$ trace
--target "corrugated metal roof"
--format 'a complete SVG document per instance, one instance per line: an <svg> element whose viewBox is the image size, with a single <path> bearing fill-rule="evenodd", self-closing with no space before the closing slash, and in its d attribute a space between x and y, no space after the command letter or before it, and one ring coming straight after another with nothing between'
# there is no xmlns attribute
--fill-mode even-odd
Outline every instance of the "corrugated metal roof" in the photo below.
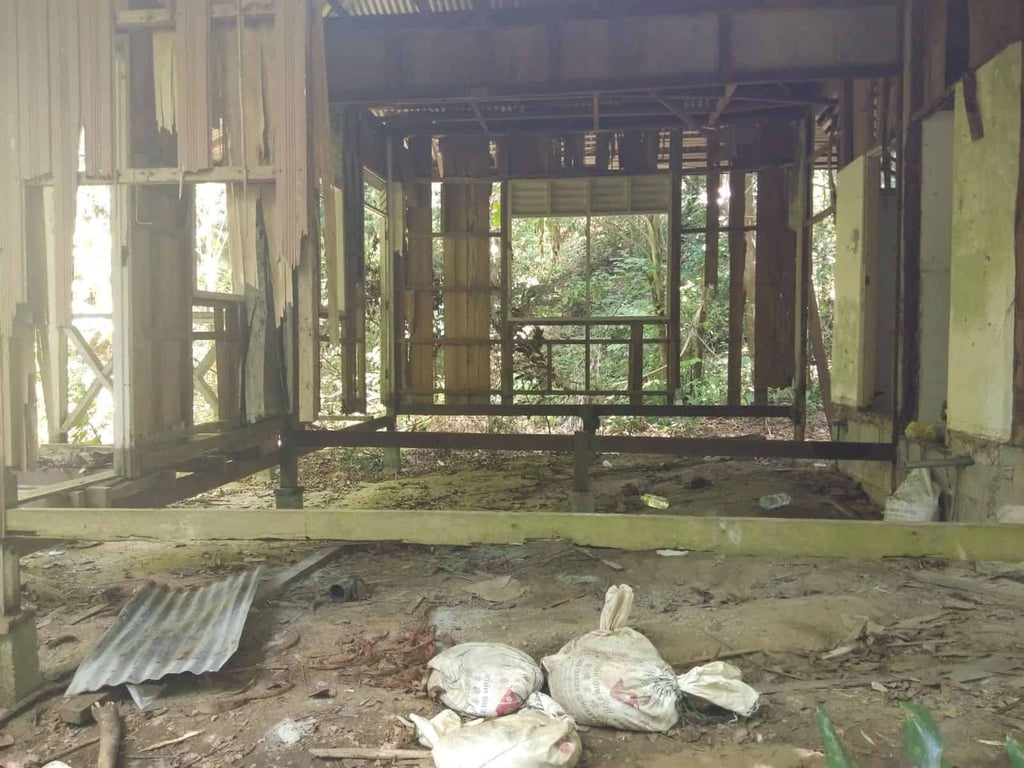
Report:
<svg viewBox="0 0 1024 768"><path fill-rule="evenodd" d="M152 582L144 584L123 609L113 625L76 673L67 691L66 696L99 690L108 686L157 680L169 674L188 672L198 674L220 669L237 650L244 625L257 590L260 572L258 568L200 588L178 589Z"/></svg>

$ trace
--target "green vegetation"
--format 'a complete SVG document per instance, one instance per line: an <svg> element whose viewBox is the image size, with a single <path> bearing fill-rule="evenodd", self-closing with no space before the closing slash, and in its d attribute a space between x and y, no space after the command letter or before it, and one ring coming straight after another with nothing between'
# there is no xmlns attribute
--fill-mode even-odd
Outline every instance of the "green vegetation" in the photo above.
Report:
<svg viewBox="0 0 1024 768"><path fill-rule="evenodd" d="M950 764L944 755L944 742L941 732L930 711L924 706L911 702L902 702L900 706L904 713L903 736L905 757L917 768L949 768ZM819 708L817 712L818 726L826 756L828 768L856 768L856 764L851 758L824 709ZM1020 743L1014 739L1007 739L1005 747L1011 768L1024 768L1024 754Z"/></svg>

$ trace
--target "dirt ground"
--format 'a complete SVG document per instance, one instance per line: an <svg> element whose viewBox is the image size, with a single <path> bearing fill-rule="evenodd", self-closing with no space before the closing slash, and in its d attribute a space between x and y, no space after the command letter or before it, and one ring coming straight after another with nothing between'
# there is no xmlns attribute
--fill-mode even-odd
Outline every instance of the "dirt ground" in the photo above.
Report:
<svg viewBox="0 0 1024 768"><path fill-rule="evenodd" d="M728 657L763 695L762 706L750 720L725 722L685 721L666 735L628 734L592 728L583 734L585 768L699 766L783 768L825 766L815 722L816 707L824 705L861 767L902 766L900 701L913 700L931 707L944 733L953 766L1006 766L999 744L1009 735L1024 736L1024 616L1024 571L1014 565L951 565L929 561L841 561L725 557L695 552L677 556L582 549L563 542L539 542L524 546L457 548L346 544L335 560L251 614L239 652L220 673L175 678L149 711L141 714L129 699L120 706L126 726L124 765L157 768L330 765L310 758L310 747L417 747L404 720L412 712L430 717L441 709L419 690L424 662L445 643L478 640L506 641L539 658L596 626L606 588L629 583L638 595L630 624L649 637L678 672L715 657ZM38 613L42 665L51 679L72 670L85 658L137 586L148 578L172 584L202 584L256 565L273 572L324 546L317 544L255 542L193 546L147 543L59 546L24 558L25 599ZM373 453L357 455L343 470L324 452L303 461L307 505L503 509L566 508L571 466L559 457L471 458L449 461L443 455L411 456L402 479L383 479ZM766 493L788 493L793 503L771 514L871 518L879 513L855 486L826 467L804 462L690 462L613 458L594 472L598 510L638 510L637 492L662 494L675 514L763 514L757 500ZM4 726L14 744L0 753L4 768L40 764L96 737L96 726L71 727L59 720L60 697L48 700ZM272 484L257 480L218 491L188 503L259 506L272 505ZM362 578L370 590L359 602L331 603L327 587L349 574ZM495 576L514 579L504 602L487 602L466 589ZM88 745L61 758L74 768L95 764L96 746ZM287 718L297 724L298 742L285 745L274 728ZM222 697L242 691L252 700L225 712ZM936 576L963 576L963 589L937 586ZM192 733L176 745L151 747Z"/></svg>

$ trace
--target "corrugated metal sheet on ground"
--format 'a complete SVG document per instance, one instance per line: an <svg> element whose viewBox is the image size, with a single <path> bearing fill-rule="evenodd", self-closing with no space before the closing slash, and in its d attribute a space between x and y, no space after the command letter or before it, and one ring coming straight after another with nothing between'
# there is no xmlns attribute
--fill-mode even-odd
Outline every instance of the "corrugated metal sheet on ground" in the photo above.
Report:
<svg viewBox="0 0 1024 768"><path fill-rule="evenodd" d="M256 594L260 572L258 568L200 588L178 589L150 582L138 590L92 653L78 669L66 693L70 696L126 683L140 683L161 678L167 675L187 672L198 674L220 669L237 650L248 614Z"/></svg>

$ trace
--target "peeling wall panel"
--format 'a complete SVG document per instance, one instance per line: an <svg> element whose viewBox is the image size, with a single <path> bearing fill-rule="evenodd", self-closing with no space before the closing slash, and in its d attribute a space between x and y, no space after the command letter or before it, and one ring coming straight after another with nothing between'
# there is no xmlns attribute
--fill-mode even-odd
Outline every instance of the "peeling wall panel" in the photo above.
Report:
<svg viewBox="0 0 1024 768"><path fill-rule="evenodd" d="M82 118L85 140L85 170L89 175L105 177L112 175L114 162L113 155L113 15L112 0L80 0L80 74L82 92L89 95L82 103Z"/></svg>
<svg viewBox="0 0 1024 768"><path fill-rule="evenodd" d="M16 304L23 299L23 200L21 178L21 147L18 109L6 108L0 111L0 128L3 138L0 144L0 336L8 337L12 335ZM18 30L14 24L2 24L0 28L0 105L19 105L18 64L19 59Z"/></svg>
<svg viewBox="0 0 1024 768"><path fill-rule="evenodd" d="M275 282L275 318L280 319L291 302L293 294L293 274L300 261L302 239L307 233L307 211L309 184L307 161L307 119L308 109L306 89L309 34L309 4L304 0L278 0L275 21L275 66L270 70L272 99L272 147L276 181L276 240L272 241L271 273Z"/></svg>
<svg viewBox="0 0 1024 768"><path fill-rule="evenodd" d="M1015 220L1020 169L1022 44L1013 44L977 71L978 100L983 112L984 138L972 141L964 106L962 85L957 88L954 133L954 186L951 280L948 422L950 430L1005 442L1011 437L1015 292Z"/></svg>
<svg viewBox="0 0 1024 768"><path fill-rule="evenodd" d="M52 276L59 299L55 308L57 314L49 320L61 328L71 325L71 285L73 277L73 246L77 209L77 181L78 177L81 115L80 103L78 5L54 3L50 6L50 81L49 85L51 125L51 161L55 200L54 215L54 237L57 273Z"/></svg>
<svg viewBox="0 0 1024 768"><path fill-rule="evenodd" d="M178 0L175 15L175 123L178 141L178 165L185 171L203 170L212 166L210 99L210 42L211 24L210 20L211 0Z"/></svg>
<svg viewBox="0 0 1024 768"><path fill-rule="evenodd" d="M50 143L49 56L49 0L19 0L17 4L18 78L21 86L19 91L21 146L21 169L23 178L30 179L45 176L51 169Z"/></svg>

